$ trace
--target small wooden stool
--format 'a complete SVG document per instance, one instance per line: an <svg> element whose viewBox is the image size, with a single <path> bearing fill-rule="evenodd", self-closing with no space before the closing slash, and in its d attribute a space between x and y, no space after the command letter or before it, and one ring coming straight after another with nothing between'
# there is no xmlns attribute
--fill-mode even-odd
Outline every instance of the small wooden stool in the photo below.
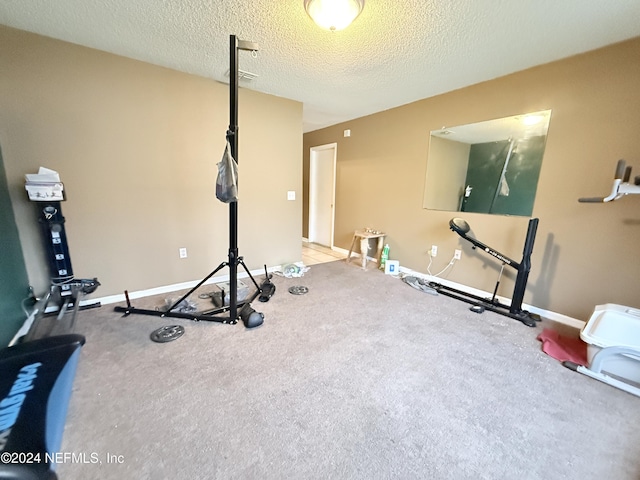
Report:
<svg viewBox="0 0 640 480"><path fill-rule="evenodd" d="M381 232L377 233L373 233L360 230L356 230L354 234L350 250L345 262L349 263L351 258L352 253L357 240L360 239L360 251L362 258L362 268L366 270L367 258L367 253L369 249L369 240L377 238L378 239L376 257L379 266L381 261L381 256L384 244L384 240L387 234Z"/></svg>

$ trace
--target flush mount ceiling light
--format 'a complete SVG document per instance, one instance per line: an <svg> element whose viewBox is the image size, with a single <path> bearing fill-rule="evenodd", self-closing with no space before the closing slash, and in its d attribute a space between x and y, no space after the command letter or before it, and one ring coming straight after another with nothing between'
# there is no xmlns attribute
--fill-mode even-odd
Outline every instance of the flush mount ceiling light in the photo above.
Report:
<svg viewBox="0 0 640 480"><path fill-rule="evenodd" d="M322 28L334 31L342 30L351 24L364 8L364 0L304 0L304 6L306 11L316 24Z"/></svg>

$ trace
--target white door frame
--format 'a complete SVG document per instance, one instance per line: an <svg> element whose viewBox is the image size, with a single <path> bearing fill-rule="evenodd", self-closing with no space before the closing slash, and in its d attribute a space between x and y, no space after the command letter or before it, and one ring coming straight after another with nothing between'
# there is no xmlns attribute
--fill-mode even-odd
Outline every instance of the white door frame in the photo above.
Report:
<svg viewBox="0 0 640 480"><path fill-rule="evenodd" d="M331 194L331 209L330 216L331 220L330 231L330 248L334 247L335 204L336 182L337 145L337 143L331 143L310 148L309 181L309 232L308 234L310 243L314 241L315 225L317 221L313 206L314 194L317 187L317 180L314 175L314 171L313 164L315 160L315 153L320 151L333 149L332 175Z"/></svg>

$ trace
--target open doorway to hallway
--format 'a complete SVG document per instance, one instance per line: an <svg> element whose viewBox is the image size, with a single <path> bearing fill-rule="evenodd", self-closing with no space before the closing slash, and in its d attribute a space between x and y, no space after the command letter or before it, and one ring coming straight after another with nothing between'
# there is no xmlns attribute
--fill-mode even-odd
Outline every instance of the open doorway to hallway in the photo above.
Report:
<svg viewBox="0 0 640 480"><path fill-rule="evenodd" d="M302 245L302 260L304 265L308 266L316 264L325 263L338 260L342 260L346 258L346 254L344 254L321 245L303 240Z"/></svg>
<svg viewBox="0 0 640 480"><path fill-rule="evenodd" d="M334 224L335 186L336 177L337 143L330 144L313 147L310 150L309 177L308 233L307 238L312 243L330 248L333 246Z"/></svg>

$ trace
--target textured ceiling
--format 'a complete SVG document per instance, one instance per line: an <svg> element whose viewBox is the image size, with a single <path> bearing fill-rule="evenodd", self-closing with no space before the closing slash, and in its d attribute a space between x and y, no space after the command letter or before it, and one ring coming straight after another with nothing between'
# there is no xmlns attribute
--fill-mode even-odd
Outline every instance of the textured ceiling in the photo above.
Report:
<svg viewBox="0 0 640 480"><path fill-rule="evenodd" d="M305 132L384 110L640 35L640 0L366 0L364 11L348 29L335 33L319 29L306 14L301 0L0 0L0 24L24 30L225 82L229 64L229 34L258 43L261 50L255 58L248 52L240 52L239 68L258 75L255 80L242 80L240 86L302 102Z"/></svg>

